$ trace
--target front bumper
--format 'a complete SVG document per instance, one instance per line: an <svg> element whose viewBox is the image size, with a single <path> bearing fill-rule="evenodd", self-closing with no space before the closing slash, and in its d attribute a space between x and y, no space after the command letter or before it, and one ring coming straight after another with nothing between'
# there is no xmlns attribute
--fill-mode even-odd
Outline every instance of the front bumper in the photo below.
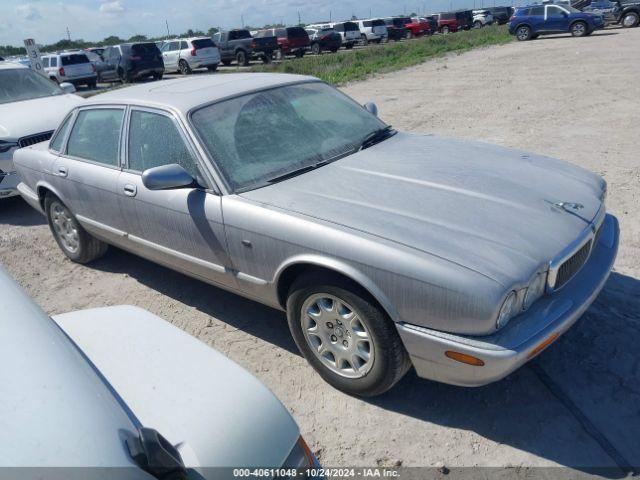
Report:
<svg viewBox="0 0 640 480"><path fill-rule="evenodd" d="M619 227L617 218L607 214L598 244L593 250L589 259L579 272L560 290L537 301L530 309L513 320L502 330L492 335L479 337L455 335L405 323L397 324L398 331L415 367L418 376L450 384L462 386L482 386L503 378L533 358L574 324L596 298L606 282L616 257L619 239ZM474 366L456 361L444 355L448 351L460 353L482 360L484 366Z"/></svg>
<svg viewBox="0 0 640 480"><path fill-rule="evenodd" d="M6 198L18 195L17 187L19 182L20 182L19 175L15 171L0 173L0 198Z"/></svg>

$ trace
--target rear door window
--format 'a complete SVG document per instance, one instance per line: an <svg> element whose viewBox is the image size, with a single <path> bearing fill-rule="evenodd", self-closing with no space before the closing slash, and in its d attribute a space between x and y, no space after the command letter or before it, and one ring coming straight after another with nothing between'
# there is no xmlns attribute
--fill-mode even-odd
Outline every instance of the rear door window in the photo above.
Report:
<svg viewBox="0 0 640 480"><path fill-rule="evenodd" d="M155 43L143 43L139 44L133 44L131 47L132 54L140 56L147 57L153 56L159 54L159 51Z"/></svg>
<svg viewBox="0 0 640 480"><path fill-rule="evenodd" d="M111 166L118 167L120 136L124 114L124 110L119 108L82 109L78 114L77 119L70 134L67 146L67 155Z"/></svg>
<svg viewBox="0 0 640 480"><path fill-rule="evenodd" d="M529 11L529 15L533 16L537 16L537 15L541 16L544 15L544 6L535 6L537 7L532 7Z"/></svg>
<svg viewBox="0 0 640 480"><path fill-rule="evenodd" d="M61 151L65 136L70 126L71 122L72 115L69 115L58 129L55 134L50 143L50 149L57 152Z"/></svg>
<svg viewBox="0 0 640 480"><path fill-rule="evenodd" d="M71 55L66 55L61 57L61 62L63 66L75 65L89 63L88 57L84 54L73 54Z"/></svg>

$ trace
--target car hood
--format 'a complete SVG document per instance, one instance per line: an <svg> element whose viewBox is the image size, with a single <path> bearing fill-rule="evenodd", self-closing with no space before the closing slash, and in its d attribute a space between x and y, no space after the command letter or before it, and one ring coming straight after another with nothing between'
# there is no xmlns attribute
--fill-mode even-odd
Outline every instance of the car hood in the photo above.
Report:
<svg viewBox="0 0 640 480"><path fill-rule="evenodd" d="M81 97L71 94L64 94L23 101L4 104L0 104L0 139L7 140L16 140L24 136L55 130L66 114L73 108L84 101Z"/></svg>
<svg viewBox="0 0 640 480"><path fill-rule="evenodd" d="M551 260L580 235L599 211L605 183L598 175L562 161L484 143L443 138L435 136L400 133L377 145L315 170L270 186L242 194L244 198L344 226L354 230L389 240L424 253L441 257L481 273L505 285L523 278ZM580 210L566 209L553 204L567 202L581 205Z"/></svg>

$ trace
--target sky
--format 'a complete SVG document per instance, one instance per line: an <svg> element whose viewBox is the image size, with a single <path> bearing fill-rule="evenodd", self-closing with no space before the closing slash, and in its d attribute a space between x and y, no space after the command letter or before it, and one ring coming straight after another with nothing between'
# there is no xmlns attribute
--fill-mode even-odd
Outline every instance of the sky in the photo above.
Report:
<svg viewBox="0 0 640 480"><path fill-rule="evenodd" d="M495 0L316 0L260 0L256 1L226 0L0 0L0 45L22 46L24 38L33 38L40 44L52 43L67 36L67 27L72 39L100 40L110 35L117 35L125 39L137 34L152 36L166 35L168 21L170 34L182 33L189 29L206 31L211 27L231 28L240 27L243 20L245 25L259 26L282 21L287 24L298 24L298 11L302 22L309 23L330 19L346 19L354 15L361 18L419 12L433 12L484 5L493 5ZM497 3L511 4L510 0Z"/></svg>

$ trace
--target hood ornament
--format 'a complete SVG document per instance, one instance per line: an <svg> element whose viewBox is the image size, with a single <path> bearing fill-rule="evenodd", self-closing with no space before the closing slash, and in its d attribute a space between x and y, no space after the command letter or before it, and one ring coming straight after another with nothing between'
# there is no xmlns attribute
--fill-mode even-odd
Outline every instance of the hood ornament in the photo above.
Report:
<svg viewBox="0 0 640 480"><path fill-rule="evenodd" d="M556 202L558 203L554 203L554 205L565 210L566 211L570 212L574 212L579 210L584 209L584 205L579 203L565 202Z"/></svg>

